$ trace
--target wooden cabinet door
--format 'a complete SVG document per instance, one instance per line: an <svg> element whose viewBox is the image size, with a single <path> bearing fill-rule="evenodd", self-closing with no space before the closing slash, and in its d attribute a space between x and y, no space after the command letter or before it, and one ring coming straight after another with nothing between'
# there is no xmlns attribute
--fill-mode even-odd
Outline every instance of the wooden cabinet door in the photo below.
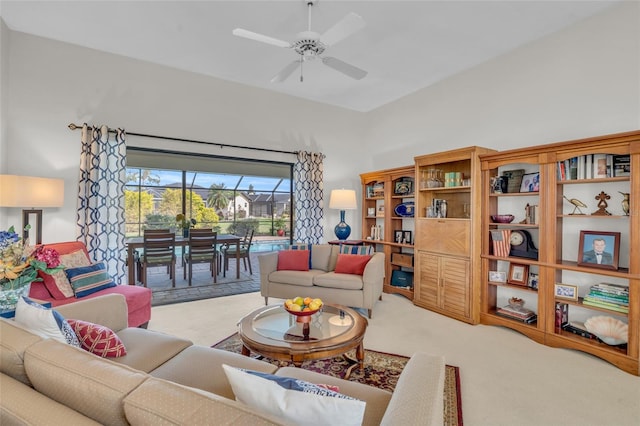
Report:
<svg viewBox="0 0 640 426"><path fill-rule="evenodd" d="M471 284L469 278L469 270L470 262L466 259L442 256L440 260L440 276L442 281L443 295L441 303L443 309L449 313L467 318L470 316L470 304Z"/></svg>
<svg viewBox="0 0 640 426"><path fill-rule="evenodd" d="M423 252L419 252L417 261L416 262L419 279L416 284L414 298L414 303L427 308L440 308L440 293L439 256Z"/></svg>
<svg viewBox="0 0 640 426"><path fill-rule="evenodd" d="M470 299L471 293L469 276L470 264L469 260L462 258L438 255L420 251L418 255L417 266L419 276L414 301L416 305L446 313L452 316L465 319L470 317Z"/></svg>

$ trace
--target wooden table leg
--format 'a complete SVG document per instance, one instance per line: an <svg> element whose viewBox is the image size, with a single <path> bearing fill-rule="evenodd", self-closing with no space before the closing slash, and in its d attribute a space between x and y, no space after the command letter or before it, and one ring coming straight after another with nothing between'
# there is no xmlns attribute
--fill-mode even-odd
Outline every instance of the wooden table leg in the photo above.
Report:
<svg viewBox="0 0 640 426"><path fill-rule="evenodd" d="M246 346L242 345L241 354L248 357L250 355L250 351Z"/></svg>
<svg viewBox="0 0 640 426"><path fill-rule="evenodd" d="M356 358L358 362L361 371L364 371L364 362L365 352L363 344L363 342L361 342L356 349Z"/></svg>
<svg viewBox="0 0 640 426"><path fill-rule="evenodd" d="M128 284L131 285L135 285L135 265L133 253L134 249L129 244L127 251L127 255L128 277Z"/></svg>

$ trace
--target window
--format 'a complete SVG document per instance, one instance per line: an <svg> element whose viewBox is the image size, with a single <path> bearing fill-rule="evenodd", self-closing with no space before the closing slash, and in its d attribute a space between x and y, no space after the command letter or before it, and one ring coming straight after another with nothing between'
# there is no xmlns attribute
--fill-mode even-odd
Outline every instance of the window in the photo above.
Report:
<svg viewBox="0 0 640 426"><path fill-rule="evenodd" d="M169 152L160 152L137 148L127 148L127 183L125 189L126 236L140 236L144 229L163 228L180 228L181 223L176 220L177 215L182 214L189 225L199 228L211 228L221 233L243 234L247 228L253 228L256 235L278 235L283 222L288 230L292 209L292 164L281 163Z"/></svg>

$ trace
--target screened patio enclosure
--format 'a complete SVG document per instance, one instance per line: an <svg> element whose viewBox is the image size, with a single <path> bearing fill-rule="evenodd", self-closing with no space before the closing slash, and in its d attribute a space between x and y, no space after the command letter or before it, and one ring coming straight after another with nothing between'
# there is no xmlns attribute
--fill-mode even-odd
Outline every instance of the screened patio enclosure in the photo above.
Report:
<svg viewBox="0 0 640 426"><path fill-rule="evenodd" d="M219 157L128 148L127 153L127 182L125 188L125 216L127 237L141 236L145 229L169 228L180 232L185 228L210 228L222 234L243 235L247 229L253 229L256 236L290 239L290 231L293 227L292 164L252 160L243 160Z"/></svg>

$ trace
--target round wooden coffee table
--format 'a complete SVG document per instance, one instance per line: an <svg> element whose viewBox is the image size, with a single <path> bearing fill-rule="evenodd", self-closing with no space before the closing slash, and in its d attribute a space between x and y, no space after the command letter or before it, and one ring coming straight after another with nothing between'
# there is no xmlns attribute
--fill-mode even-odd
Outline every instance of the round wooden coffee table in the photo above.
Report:
<svg viewBox="0 0 640 426"><path fill-rule="evenodd" d="M298 322L296 316L289 314L282 305L269 305L256 310L243 317L238 324L240 337L243 343L242 354L247 356L252 352L274 359L291 362L298 367L306 360L328 358L343 354L356 347L356 361L344 356L358 365L360 369L364 369L364 354L363 339L368 323L367 319L354 310L342 305L325 304L320 312L312 315L310 322Z"/></svg>

